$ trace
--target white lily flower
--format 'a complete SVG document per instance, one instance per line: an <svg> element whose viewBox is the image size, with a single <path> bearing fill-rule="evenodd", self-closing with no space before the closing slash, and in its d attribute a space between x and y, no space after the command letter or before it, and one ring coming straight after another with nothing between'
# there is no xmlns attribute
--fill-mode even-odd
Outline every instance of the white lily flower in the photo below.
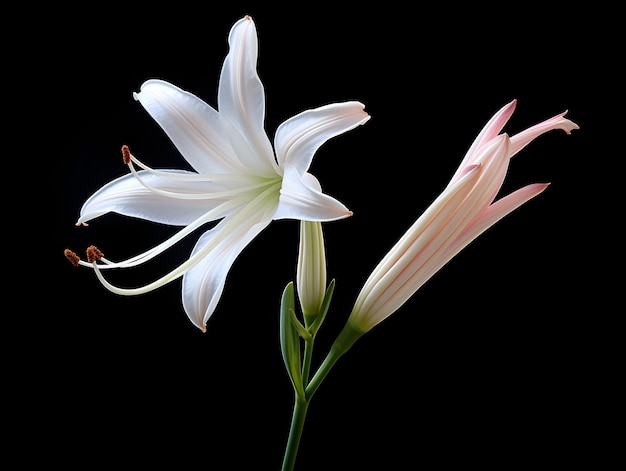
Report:
<svg viewBox="0 0 626 471"><path fill-rule="evenodd" d="M352 214L342 203L322 192L319 182L308 171L315 151L329 139L365 123L369 118L362 103L354 101L332 104L305 111L283 122L276 130L273 147L264 129L265 109L264 89L256 70L258 45L255 24L247 15L233 25L229 35L229 50L221 71L218 94L218 111L194 95L162 80L148 80L134 96L162 128L195 172L176 170L156 170L142 164L125 145L121 152L132 173L116 179L93 194L83 205L77 225L83 224L99 216L112 212L160 223L184 227L171 238L139 255L119 262L110 262L94 247L88 249L88 261L81 261L70 250L65 253L74 264L92 267L103 285L112 292L123 295L136 295L151 291L182 276L182 296L184 308L192 323L203 331L219 300L230 268L243 248L274 220L283 218L323 222L341 219ZM113 285L103 277L102 270L134 267L153 258L199 228L214 221L219 221L199 238L189 258L172 271L153 282L137 288L124 288Z"/></svg>

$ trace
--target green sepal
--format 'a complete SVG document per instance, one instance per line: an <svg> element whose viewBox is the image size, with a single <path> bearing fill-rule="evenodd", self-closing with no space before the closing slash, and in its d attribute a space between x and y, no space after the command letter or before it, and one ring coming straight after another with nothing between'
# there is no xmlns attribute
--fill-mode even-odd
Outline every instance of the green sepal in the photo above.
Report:
<svg viewBox="0 0 626 471"><path fill-rule="evenodd" d="M293 321L295 317L295 304L294 287L293 282L289 282L284 289L281 300L280 313L280 342L282 354L285 365L293 386L298 396L304 398L304 388L302 382L301 369L302 367L300 337L296 326Z"/></svg>
<svg viewBox="0 0 626 471"><path fill-rule="evenodd" d="M332 279L328 286L318 314L313 322L309 325L308 331L314 336L324 320L328 311L330 304L334 291L335 283L335 279Z"/></svg>
<svg viewBox="0 0 626 471"><path fill-rule="evenodd" d="M303 340L308 341L312 339L312 337L308 330L304 327L297 317L295 311L292 309L290 309L289 312L293 326L296 328L298 334Z"/></svg>

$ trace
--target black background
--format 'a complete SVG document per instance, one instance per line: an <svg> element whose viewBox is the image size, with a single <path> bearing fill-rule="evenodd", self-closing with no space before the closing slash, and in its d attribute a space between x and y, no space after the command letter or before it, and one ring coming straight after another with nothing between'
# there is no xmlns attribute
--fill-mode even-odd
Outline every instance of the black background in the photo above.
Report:
<svg viewBox="0 0 626 471"><path fill-rule="evenodd" d="M605 267L613 233L601 213L609 191L598 191L598 182L611 168L617 151L599 148L608 128L619 129L600 111L620 97L614 94L616 56L609 49L617 36L610 10L574 11L572 6L480 9L447 6L410 9L391 5L355 6L261 7L240 2L218 7L174 5L163 11L98 6L52 23L38 45L40 72L35 80L45 93L34 96L51 135L41 158L54 163L44 204L52 203L53 247L45 254L44 281L52 297L28 292L32 312L22 318L27 333L19 348L31 355L14 389L31 400L20 408L13 437L38 444L47 463L76 468L160 465L184 469L279 469L287 436L293 398L278 344L278 303L282 289L295 276L298 222L275 221L245 249L230 271L223 297L204 335L189 322L181 306L180 280L144 296L127 298L108 293L88 270L73 268L62 255L66 246L78 252L95 243L113 260L142 251L172 234L174 229L108 214L82 229L73 226L83 201L103 184L127 171L120 158L120 145L128 144L135 155L154 168L181 168L185 161L132 95L147 78L164 78L216 106L217 83L231 25L247 13L255 20L259 38L258 72L266 90L266 130L271 138L280 122L306 109L337 101L360 100L372 117L367 124L327 142L316 154L311 170L326 191L355 212L348 220L325 224L329 277L337 281L333 305L316 344L318 362L344 323L360 287L376 263L445 186L475 136L497 109L516 97L517 109L504 131L513 134L565 110L581 128L569 136L557 130L540 137L513 159L503 193L533 182L553 182L546 191L492 227L440 271L394 315L366 335L338 363L311 403L296 469L436 469L463 464L498 469L595 463L615 444L599 420L613 417L605 397L612 393L605 360L613 354L610 294ZM152 268L159 272L184 259L194 244L193 238L178 246ZM151 280L156 274L138 271L119 282L133 285ZM609 231L600 246L595 240L601 225ZM23 460L41 459L43 455L26 453Z"/></svg>

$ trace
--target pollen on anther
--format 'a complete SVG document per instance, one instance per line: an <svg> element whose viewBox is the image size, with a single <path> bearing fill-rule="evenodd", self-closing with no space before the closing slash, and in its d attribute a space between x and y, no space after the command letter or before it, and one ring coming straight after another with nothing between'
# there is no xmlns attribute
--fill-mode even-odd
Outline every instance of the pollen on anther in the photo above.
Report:
<svg viewBox="0 0 626 471"><path fill-rule="evenodd" d="M80 261L80 257L75 253L69 249L65 249L64 252L65 257L75 266L78 266Z"/></svg>
<svg viewBox="0 0 626 471"><path fill-rule="evenodd" d="M101 259L104 255L96 246L92 245L87 248L86 252L87 256L87 260L89 263L93 263L96 261Z"/></svg>
<svg viewBox="0 0 626 471"><path fill-rule="evenodd" d="M127 166L131 161L131 156L129 148L127 145L123 145L121 149L122 153L123 161Z"/></svg>

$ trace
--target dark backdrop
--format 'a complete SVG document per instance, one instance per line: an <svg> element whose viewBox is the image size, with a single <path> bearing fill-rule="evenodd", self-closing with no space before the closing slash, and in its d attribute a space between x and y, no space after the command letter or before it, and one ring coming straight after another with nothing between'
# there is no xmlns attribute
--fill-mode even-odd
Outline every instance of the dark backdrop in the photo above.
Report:
<svg viewBox="0 0 626 471"><path fill-rule="evenodd" d="M441 7L415 11L390 5L274 8L239 3L231 5L172 6L166 11L102 7L56 24L40 46L51 62L44 75L47 95L37 97L52 135L45 158L54 161L52 193L53 248L44 257L53 297L26 319L27 339L20 343L27 352L41 346L23 374L33 397L14 436L55 444L44 449L47 462L78 469L159 463L173 469L215 469L279 469L287 434L293 398L278 344L278 303L283 286L295 277L298 223L294 221L275 221L245 249L231 269L222 299L204 335L190 324L181 306L180 280L145 296L127 298L108 293L88 270L73 268L62 256L66 246L78 252L93 242L113 259L141 251L170 235L173 229L110 214L92 222L88 228L73 227L83 201L100 186L127 171L120 160L120 146L127 143L136 155L153 167L180 167L184 160L132 95L146 78L164 78L216 106L217 83L231 25L247 13L255 20L259 38L258 71L266 91L266 129L271 137L280 122L306 109L337 101L360 100L372 117L366 125L329 141L315 156L312 169L326 191L354 210L351 219L325 224L329 278L336 278L335 298L317 343L318 362L344 323L360 287L375 264L445 186L471 142L491 115L514 97L519 103L506 131L512 134L565 110L581 128L570 136L556 130L539 138L513 159L504 192L532 182L553 182L547 190L491 228L438 273L394 315L369 333L338 363L311 403L296 469L436 469L463 464L495 469L592 463L613 445L609 436L596 441L597 415L609 416L602 398L611 392L601 365L614 348L608 334L601 262L611 242L593 243L600 194L595 189L607 155L597 148L605 122L599 110L612 101L613 57L600 53L612 45L611 12L600 9L577 13L565 6L485 9ZM189 239L156 265L163 269L184 258L195 242ZM146 282L156 274L142 273L128 283Z"/></svg>

